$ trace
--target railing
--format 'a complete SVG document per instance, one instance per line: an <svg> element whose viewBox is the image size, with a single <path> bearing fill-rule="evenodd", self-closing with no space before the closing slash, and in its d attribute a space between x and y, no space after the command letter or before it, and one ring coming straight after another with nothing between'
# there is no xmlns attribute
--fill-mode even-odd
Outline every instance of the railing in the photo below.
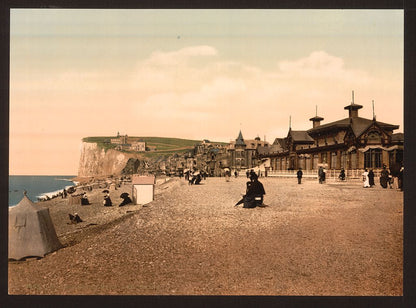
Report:
<svg viewBox="0 0 416 308"><path fill-rule="evenodd" d="M297 170L275 170L273 171L268 171L267 174L268 177L297 177ZM345 170L345 176L346 180L361 180L364 169L354 169L350 170ZM334 180L334 181L339 179L340 169L325 169L326 176L326 180ZM318 170L302 170L304 178L318 178ZM380 176L381 170L373 170L375 177L376 178Z"/></svg>

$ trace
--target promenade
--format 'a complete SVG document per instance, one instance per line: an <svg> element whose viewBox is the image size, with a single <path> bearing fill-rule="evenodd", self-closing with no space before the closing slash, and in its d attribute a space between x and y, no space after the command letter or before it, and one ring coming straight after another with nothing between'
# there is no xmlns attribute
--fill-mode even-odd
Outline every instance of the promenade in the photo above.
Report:
<svg viewBox="0 0 416 308"><path fill-rule="evenodd" d="M246 209L234 206L244 192L246 177L238 177L226 182L225 178L208 178L199 185L189 186L184 179L174 178L158 187L155 201L145 206L129 206L111 209L124 218L103 228L96 228L94 232L85 232L70 241L62 235L71 227L55 219L59 236L68 246L41 259L9 263L9 294L30 294L185 295L306 295L401 296L403 291L403 193L395 189L383 189L379 186L364 189L359 181L342 182L329 181L325 184L318 184L317 180L306 179L298 186L296 178L259 178L266 189L265 208ZM103 211L101 204L93 204L91 208ZM86 218L85 226L95 219L81 216Z"/></svg>

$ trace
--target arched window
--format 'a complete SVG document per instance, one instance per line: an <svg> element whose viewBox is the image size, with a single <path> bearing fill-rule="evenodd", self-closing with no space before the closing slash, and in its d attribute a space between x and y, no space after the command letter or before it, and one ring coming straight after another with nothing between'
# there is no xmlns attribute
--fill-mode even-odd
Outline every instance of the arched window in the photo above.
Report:
<svg viewBox="0 0 416 308"><path fill-rule="evenodd" d="M367 143L370 144L381 144L381 136L379 132L375 131L370 131L367 135Z"/></svg>

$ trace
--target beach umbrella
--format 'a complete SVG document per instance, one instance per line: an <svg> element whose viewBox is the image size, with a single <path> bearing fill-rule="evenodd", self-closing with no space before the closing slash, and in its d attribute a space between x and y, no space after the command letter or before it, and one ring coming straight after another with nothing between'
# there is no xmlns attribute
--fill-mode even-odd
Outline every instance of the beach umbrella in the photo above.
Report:
<svg viewBox="0 0 416 308"><path fill-rule="evenodd" d="M109 190L106 189L106 190L101 191L104 193L109 193Z"/></svg>
<svg viewBox="0 0 416 308"><path fill-rule="evenodd" d="M122 193L120 196L120 198L124 198L123 199L128 197L129 195L129 193L125 192L126 193Z"/></svg>

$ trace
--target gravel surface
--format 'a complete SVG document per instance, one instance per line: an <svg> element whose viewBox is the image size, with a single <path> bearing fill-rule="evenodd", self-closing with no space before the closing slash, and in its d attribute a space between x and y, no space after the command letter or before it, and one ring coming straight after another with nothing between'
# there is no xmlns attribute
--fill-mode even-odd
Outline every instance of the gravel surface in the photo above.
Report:
<svg viewBox="0 0 416 308"><path fill-rule="evenodd" d="M395 189L383 189L379 186L364 189L361 182L345 182L329 181L325 184L318 184L317 180L305 180L298 186L296 178L260 178L266 190L265 202L268 206L264 208L246 209L234 206L244 192L246 178L240 177L227 182L222 178L209 178L200 185L189 186L183 179L174 178L157 186L155 200L146 206L134 205L123 207L103 208L100 194L94 195L92 205L88 207L74 206L70 207L62 200L54 200L48 205L60 239L67 246L43 258L9 262L9 294L40 294L177 295L332 295L399 296L403 294L403 193ZM77 225L67 225L68 210L76 211L86 221ZM131 187L127 185L111 193L113 200L124 191L131 192Z"/></svg>

